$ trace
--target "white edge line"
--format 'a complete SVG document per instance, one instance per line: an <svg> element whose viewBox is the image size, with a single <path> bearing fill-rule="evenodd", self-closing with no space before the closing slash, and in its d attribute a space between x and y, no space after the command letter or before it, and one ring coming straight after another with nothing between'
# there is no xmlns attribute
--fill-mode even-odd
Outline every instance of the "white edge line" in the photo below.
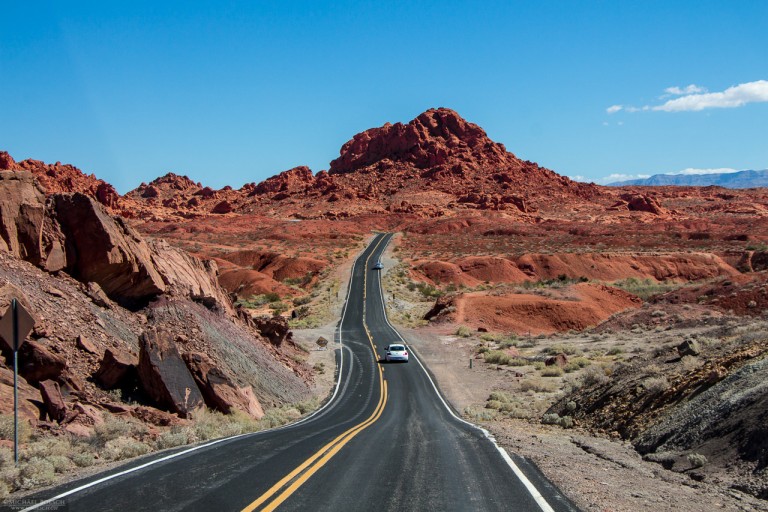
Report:
<svg viewBox="0 0 768 512"><path fill-rule="evenodd" d="M108 481L146 468L159 463L223 442L247 436L252 436L281 430L298 425L307 421L327 408L332 404L340 389L343 370L343 359L344 348L341 327L346 314L351 291L352 275L359 259L365 253L364 248L352 266L345 303L341 317L337 325L340 346L340 360L338 376L333 395L325 404L310 415L293 423L257 432L248 433L222 438L178 452L108 476L70 490L21 510L21 512L26 512L34 510L71 495Z"/></svg>
<svg viewBox="0 0 768 512"><path fill-rule="evenodd" d="M554 510L535 486L524 474L512 459L504 448L500 446L493 435L486 429L480 426L467 421L457 415L444 399L430 375L420 360L412 350L411 353L414 357L429 381L438 397L448 412L456 419L461 422L482 432L485 437L491 442L514 473L523 484L542 510L544 512L554 512ZM379 288L384 314L385 322L398 336L403 344L407 343L397 329L389 322L381 282L381 273L379 273Z"/></svg>

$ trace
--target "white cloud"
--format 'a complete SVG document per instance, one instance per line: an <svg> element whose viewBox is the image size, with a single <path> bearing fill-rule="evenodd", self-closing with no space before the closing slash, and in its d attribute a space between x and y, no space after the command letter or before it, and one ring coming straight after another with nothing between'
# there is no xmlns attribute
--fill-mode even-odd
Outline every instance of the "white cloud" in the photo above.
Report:
<svg viewBox="0 0 768 512"><path fill-rule="evenodd" d="M607 108L606 113L612 114L622 111L633 113L644 111L661 111L670 112L699 111L712 108L736 108L752 103L768 102L768 80L758 80L732 86L721 92L707 92L706 88L693 84L683 87L676 86L665 89L666 95L662 96L662 99L673 95L678 97L669 100L660 105L646 105L639 107L628 105L614 105Z"/></svg>
<svg viewBox="0 0 768 512"><path fill-rule="evenodd" d="M668 101L661 105L651 107L655 111L677 112L686 111L698 111L710 108L734 108L743 106L750 103L768 102L768 80L759 80L730 87L724 91L711 93L689 94Z"/></svg>
<svg viewBox="0 0 768 512"><path fill-rule="evenodd" d="M627 174L615 173L595 180L595 183L600 184L605 184L623 181L638 179L643 179L651 177L647 174Z"/></svg>
<svg viewBox="0 0 768 512"><path fill-rule="evenodd" d="M687 168L682 170L669 172L664 174L671 175L692 175L715 174L720 174L740 172L736 169L728 168L706 168L702 169L696 168Z"/></svg>
<svg viewBox="0 0 768 512"><path fill-rule="evenodd" d="M585 182L588 180L585 176L581 175L576 175L572 176L566 176L572 180L580 182Z"/></svg>
<svg viewBox="0 0 768 512"><path fill-rule="evenodd" d="M683 88L677 86L666 88L664 92L668 95L678 95L676 96L684 95L704 93L708 92L706 88L692 84L691 84Z"/></svg>

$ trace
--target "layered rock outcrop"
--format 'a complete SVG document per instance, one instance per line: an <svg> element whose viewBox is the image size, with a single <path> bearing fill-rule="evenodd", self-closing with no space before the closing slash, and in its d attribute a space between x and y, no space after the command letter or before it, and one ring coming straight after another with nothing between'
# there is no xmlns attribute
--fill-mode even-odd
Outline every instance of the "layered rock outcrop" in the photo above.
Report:
<svg viewBox="0 0 768 512"><path fill-rule="evenodd" d="M143 389L152 399L157 404L183 417L188 417L196 410L203 406L203 397L187 367L182 359L174 341L169 333L159 330L152 329L145 332L140 338L140 350L138 369L139 376Z"/></svg>

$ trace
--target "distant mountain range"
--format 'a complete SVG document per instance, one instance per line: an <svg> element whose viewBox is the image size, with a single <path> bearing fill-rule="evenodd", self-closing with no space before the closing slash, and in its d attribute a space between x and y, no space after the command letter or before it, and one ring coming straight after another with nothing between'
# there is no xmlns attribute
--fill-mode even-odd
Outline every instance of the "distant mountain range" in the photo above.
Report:
<svg viewBox="0 0 768 512"><path fill-rule="evenodd" d="M609 183L608 186L626 186L630 185L649 186L718 186L738 189L762 187L768 187L768 169L764 170L747 170L729 173L705 174L657 174L648 178Z"/></svg>

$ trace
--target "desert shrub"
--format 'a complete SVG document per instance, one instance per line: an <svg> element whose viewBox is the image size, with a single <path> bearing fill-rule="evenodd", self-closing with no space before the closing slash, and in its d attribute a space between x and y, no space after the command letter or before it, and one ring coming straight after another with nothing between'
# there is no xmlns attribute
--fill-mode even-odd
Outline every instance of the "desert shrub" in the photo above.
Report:
<svg viewBox="0 0 768 512"><path fill-rule="evenodd" d="M555 365L546 367L541 370L541 376L546 377L558 377L563 375L564 371L558 366Z"/></svg>
<svg viewBox="0 0 768 512"><path fill-rule="evenodd" d="M500 339L500 335L495 333L484 333L480 335L480 339L487 342L495 342L499 340Z"/></svg>
<svg viewBox="0 0 768 512"><path fill-rule="evenodd" d="M311 296L305 296L301 297L297 297L292 299L292 302L294 306L300 306L305 305L310 303L312 299Z"/></svg>
<svg viewBox="0 0 768 512"><path fill-rule="evenodd" d="M556 355L562 353L568 355L573 355L578 353L580 351L575 347L570 345L558 344L546 348L541 351L544 353L550 355Z"/></svg>
<svg viewBox="0 0 768 512"><path fill-rule="evenodd" d="M696 453L691 453L687 455L688 462L695 468L699 468L703 466L707 463L707 459L704 455Z"/></svg>
<svg viewBox="0 0 768 512"><path fill-rule="evenodd" d="M466 338L470 337L472 335L472 331L466 326L461 326L456 330L455 335Z"/></svg>
<svg viewBox="0 0 768 512"><path fill-rule="evenodd" d="M11 414L0 414L0 439L5 440L13 440L14 432L14 416ZM27 421L22 419L18 421L19 433L19 442L27 442L31 436L32 430Z"/></svg>
<svg viewBox="0 0 768 512"><path fill-rule="evenodd" d="M53 466L55 473L61 474L70 471L75 465L72 460L68 457L63 455L52 455L46 458Z"/></svg>
<svg viewBox="0 0 768 512"><path fill-rule="evenodd" d="M577 371L581 368L578 363L571 361L569 362L568 362L564 368L565 372L567 373L571 373L575 371Z"/></svg>
<svg viewBox="0 0 768 512"><path fill-rule="evenodd" d="M560 416L556 413L547 413L542 416L541 422L544 424L559 424L560 420Z"/></svg>
<svg viewBox="0 0 768 512"><path fill-rule="evenodd" d="M491 421L497 419L499 414L497 410L484 408L485 409L480 409L476 407L467 407L465 410L464 415L471 420L476 421Z"/></svg>
<svg viewBox="0 0 768 512"><path fill-rule="evenodd" d="M44 459L38 458L34 458L20 464L17 478L16 487L21 490L27 490L52 484L56 480L54 464Z"/></svg>
<svg viewBox="0 0 768 512"><path fill-rule="evenodd" d="M571 412L571 413L575 411L577 407L577 404L573 401L568 401L566 404L565 408L567 412Z"/></svg>
<svg viewBox="0 0 768 512"><path fill-rule="evenodd" d="M587 368L581 377L581 385L584 386L601 385L606 383L610 380L602 367L591 366Z"/></svg>
<svg viewBox="0 0 768 512"><path fill-rule="evenodd" d="M528 360L521 358L516 358L512 357L514 358L510 358L507 364L511 366L525 366L529 364L530 364Z"/></svg>
<svg viewBox="0 0 768 512"><path fill-rule="evenodd" d="M643 386L647 394L652 395L656 395L661 393L668 389L670 385L666 378L667 377L652 377L648 378L643 382Z"/></svg>
<svg viewBox="0 0 768 512"><path fill-rule="evenodd" d="M191 432L186 428L181 428L175 427L159 435L155 442L156 448L160 450L186 445L190 442L190 436Z"/></svg>
<svg viewBox="0 0 768 512"><path fill-rule="evenodd" d="M93 453L86 451L77 452L70 454L70 459L76 466L81 467L88 467L92 466L95 462L95 457Z"/></svg>
<svg viewBox="0 0 768 512"><path fill-rule="evenodd" d="M91 437L91 441L98 447L104 447L110 441L123 437L143 437L147 432L147 426L135 420L131 420L113 416L108 416L104 423L95 427L94 432Z"/></svg>
<svg viewBox="0 0 768 512"><path fill-rule="evenodd" d="M610 356L618 355L623 353L625 351L620 347L613 347L608 350L606 354Z"/></svg>
<svg viewBox="0 0 768 512"><path fill-rule="evenodd" d="M539 378L530 378L522 381L520 385L523 392L531 391L549 393L555 391L555 384L552 382L548 382L544 381Z"/></svg>
<svg viewBox="0 0 768 512"><path fill-rule="evenodd" d="M283 302L280 301L276 302L272 302L269 307L273 314L274 315L278 315L283 313L289 310L290 306Z"/></svg>
<svg viewBox="0 0 768 512"><path fill-rule="evenodd" d="M104 449L102 453L105 459L116 461L139 456L147 453L152 450L149 445L130 437L119 437L106 442Z"/></svg>
<svg viewBox="0 0 768 512"><path fill-rule="evenodd" d="M533 364L534 369L539 370L539 371L545 368L547 366L546 365L544 361L534 361Z"/></svg>
<svg viewBox="0 0 768 512"><path fill-rule="evenodd" d="M486 363L493 364L498 364L507 365L512 358L505 352L496 350L492 350L483 354L484 359Z"/></svg>
<svg viewBox="0 0 768 512"><path fill-rule="evenodd" d="M562 428L567 429L572 428L574 424L573 419L571 416L564 416L560 418L559 424Z"/></svg>
<svg viewBox="0 0 768 512"><path fill-rule="evenodd" d="M509 394L502 391L495 391L490 393L488 400L490 401L493 400L501 402L511 402L512 400Z"/></svg>
<svg viewBox="0 0 768 512"><path fill-rule="evenodd" d="M72 446L68 438L62 437L41 437L28 443L20 453L20 459L26 459L39 458L43 459L52 456L66 456L71 453Z"/></svg>

